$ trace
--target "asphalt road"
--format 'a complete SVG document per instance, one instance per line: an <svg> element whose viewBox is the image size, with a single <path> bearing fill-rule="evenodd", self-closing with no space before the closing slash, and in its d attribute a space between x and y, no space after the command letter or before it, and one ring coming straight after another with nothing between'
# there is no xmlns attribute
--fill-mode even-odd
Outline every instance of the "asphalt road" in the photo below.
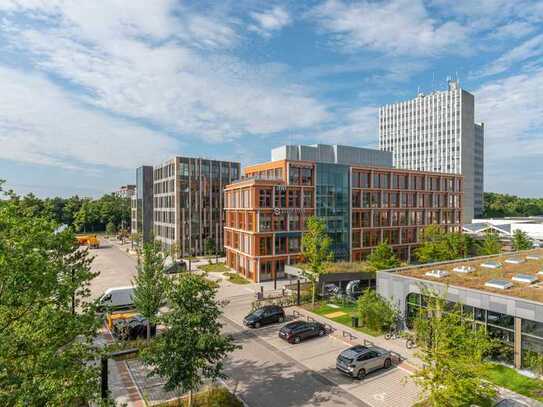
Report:
<svg viewBox="0 0 543 407"><path fill-rule="evenodd" d="M369 407L369 405L351 395L334 384L318 373L307 369L295 360L276 348L272 347L254 333L245 329L227 318L223 318L224 332L233 336L242 349L234 351L228 359L225 372L229 377L227 382L231 389L235 388L237 393L246 403L250 407L294 407L313 406L326 407L330 406L359 407Z"/></svg>

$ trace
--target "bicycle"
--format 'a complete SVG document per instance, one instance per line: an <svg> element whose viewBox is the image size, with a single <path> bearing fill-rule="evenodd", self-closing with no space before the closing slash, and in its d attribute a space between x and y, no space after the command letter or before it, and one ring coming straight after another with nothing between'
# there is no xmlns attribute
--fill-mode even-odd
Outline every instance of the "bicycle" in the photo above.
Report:
<svg viewBox="0 0 543 407"><path fill-rule="evenodd" d="M384 338L385 340L389 340L400 339L401 337L402 336L400 331L396 329L392 329L394 330L391 330L386 333L385 332Z"/></svg>
<svg viewBox="0 0 543 407"><path fill-rule="evenodd" d="M417 343L414 337L413 336L409 336L406 338L406 342L405 345L407 349L413 349L418 347Z"/></svg>

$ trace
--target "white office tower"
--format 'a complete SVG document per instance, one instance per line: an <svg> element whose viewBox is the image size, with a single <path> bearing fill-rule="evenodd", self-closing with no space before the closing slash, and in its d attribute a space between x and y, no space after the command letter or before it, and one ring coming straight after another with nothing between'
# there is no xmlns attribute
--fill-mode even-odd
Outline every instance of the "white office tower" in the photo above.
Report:
<svg viewBox="0 0 543 407"><path fill-rule="evenodd" d="M474 120L474 95L460 88L458 80L448 80L448 91L435 91L427 95L420 93L414 99L381 107L379 111L379 145L381 150L393 152L393 165L398 168L426 171L462 174L464 178L464 223L471 223L473 217L481 216L483 210L484 136L484 124L477 124Z"/></svg>

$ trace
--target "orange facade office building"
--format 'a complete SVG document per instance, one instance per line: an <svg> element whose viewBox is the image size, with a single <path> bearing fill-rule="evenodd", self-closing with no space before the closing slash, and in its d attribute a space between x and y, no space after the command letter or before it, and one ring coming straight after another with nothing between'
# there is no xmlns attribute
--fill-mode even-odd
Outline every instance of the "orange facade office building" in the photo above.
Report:
<svg viewBox="0 0 543 407"><path fill-rule="evenodd" d="M285 265L301 261L301 241L307 217L315 215L325 220L336 260L353 261L363 260L381 241L387 241L402 259L409 260L412 252L419 242L421 232L426 225L435 223L450 231L460 231L462 223L462 177L458 175L395 169L390 167L336 162L321 162L317 156L314 161L284 159L245 168L244 178L225 187L225 213L224 242L228 266L253 281L259 282L283 278L285 274Z"/></svg>

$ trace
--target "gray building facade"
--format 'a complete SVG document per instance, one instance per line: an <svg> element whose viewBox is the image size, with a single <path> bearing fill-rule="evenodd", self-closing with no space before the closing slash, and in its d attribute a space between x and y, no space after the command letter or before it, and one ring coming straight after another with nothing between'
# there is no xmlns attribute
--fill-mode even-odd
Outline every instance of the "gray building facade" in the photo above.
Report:
<svg viewBox="0 0 543 407"><path fill-rule="evenodd" d="M151 241L153 233L153 166L141 166L136 169L136 193L133 195L131 200L132 204L131 221L132 219L132 233L139 233L144 243Z"/></svg>
<svg viewBox="0 0 543 407"><path fill-rule="evenodd" d="M457 80L449 80L447 91L435 91L427 95L419 93L416 98L406 101L382 106L379 111L379 146L381 150L392 152L394 166L398 168L460 174L464 175L464 223L471 223L473 218L481 215L483 211L484 167L484 125L475 123L475 104L473 94L461 89Z"/></svg>
<svg viewBox="0 0 543 407"><path fill-rule="evenodd" d="M206 248L206 241L213 241L216 251L222 252L224 243L224 203L223 190L225 186L240 178L240 163L188 157L176 157L154 168L153 203L154 211L153 215L154 233L155 239L161 242L165 250L170 251L175 249L177 256L204 255Z"/></svg>

